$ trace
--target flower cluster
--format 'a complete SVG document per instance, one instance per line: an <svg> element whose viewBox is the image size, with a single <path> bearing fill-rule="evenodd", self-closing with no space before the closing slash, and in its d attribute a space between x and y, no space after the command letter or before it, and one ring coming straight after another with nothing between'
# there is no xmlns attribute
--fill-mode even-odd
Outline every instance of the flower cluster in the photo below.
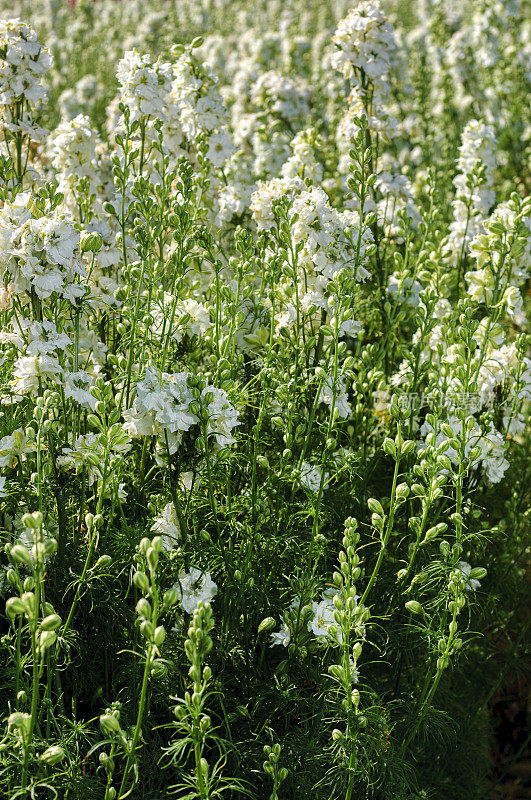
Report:
<svg viewBox="0 0 531 800"><path fill-rule="evenodd" d="M457 166L458 173L454 180L456 195L453 205L454 219L451 224L447 247L455 261L460 258L476 234L480 232L482 222L487 215L494 201L495 196L493 186L494 170L496 162L496 144L493 128L478 120L472 120L464 127Z"/></svg>
<svg viewBox="0 0 531 800"><path fill-rule="evenodd" d="M37 34L33 29L19 19L12 19L4 20L0 19L0 106L6 106L18 101L25 101L33 106L45 96L45 90L42 84L42 79L52 66L52 60L49 51L37 41Z"/></svg>
<svg viewBox="0 0 531 800"><path fill-rule="evenodd" d="M385 16L379 0L363 0L351 9L345 18L339 22L333 37L337 50L332 59L332 65L344 74L344 78L351 79L355 77L363 86L363 73L378 88L387 81L390 64L390 55L395 46L392 27Z"/></svg>
<svg viewBox="0 0 531 800"><path fill-rule="evenodd" d="M193 388L190 374L186 372L167 374L148 366L144 379L136 385L136 396L132 407L124 412L124 429L133 437L157 435L163 447L167 445L170 453L174 453L181 443L183 435L200 422L200 400L208 405L207 436L213 436L217 445L224 448L235 441L231 431L239 424L237 410L231 405L224 390L209 386L205 386L201 393Z"/></svg>
<svg viewBox="0 0 531 800"><path fill-rule="evenodd" d="M15 293L34 292L39 299L49 298L54 292L73 303L87 291L81 280L87 277L79 251L80 236L66 208L59 205L50 213L46 214L39 210L31 193L19 193L13 203L6 202L0 213L0 272L2 279L12 281Z"/></svg>

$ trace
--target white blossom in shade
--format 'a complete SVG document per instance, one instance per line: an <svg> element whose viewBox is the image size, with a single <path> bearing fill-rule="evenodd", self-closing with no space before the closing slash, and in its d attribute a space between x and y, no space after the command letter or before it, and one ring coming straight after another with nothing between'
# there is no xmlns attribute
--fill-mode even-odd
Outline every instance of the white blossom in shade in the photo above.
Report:
<svg viewBox="0 0 531 800"><path fill-rule="evenodd" d="M31 104L35 104L45 96L45 91L41 82L43 77L50 68L52 61L49 51L37 41L37 35L34 30L19 19L0 20L0 105L8 105L22 98Z"/></svg>
<svg viewBox="0 0 531 800"><path fill-rule="evenodd" d="M199 568L191 567L189 572L181 572L179 576L179 580L174 587L181 592L180 606L189 614L193 614L199 602L210 602L217 593L217 586L212 580L210 572L202 572Z"/></svg>
<svg viewBox="0 0 531 800"><path fill-rule="evenodd" d="M465 434L464 458L468 458L471 450L478 445L483 433L476 422L473 429ZM458 442L462 437L462 421L456 416L451 416L444 422L451 427ZM456 465L459 461L460 455L458 450L450 446L445 451L445 455ZM439 421L436 431L435 447L439 447L441 443L447 441L449 437L444 434L440 428L440 423ZM429 433L434 432L432 427L428 422L424 422L420 430L421 436L425 439ZM479 462L479 457L473 464L477 466Z"/></svg>
<svg viewBox="0 0 531 800"><path fill-rule="evenodd" d="M308 117L310 108L311 88L302 78L292 78L273 70L261 73L251 90L251 100L258 109L268 109L269 113L288 123L293 127L301 125Z"/></svg>
<svg viewBox="0 0 531 800"><path fill-rule="evenodd" d="M471 429L465 432L464 457L468 460L472 449L478 447L480 452L469 464L470 468L480 468L487 483L495 484L501 481L509 465L505 457L506 445L502 436L492 425L485 434L476 421ZM462 439L462 421L455 416L450 416L446 422L452 429L458 441ZM455 464L459 463L460 456L458 450L451 446L445 450L445 455ZM435 447L449 439L438 427L436 434ZM420 430L421 434L424 438L434 429L425 421ZM425 446L421 442L421 447Z"/></svg>
<svg viewBox="0 0 531 800"><path fill-rule="evenodd" d="M482 223L494 201L495 195L493 186L496 163L496 141L493 127L473 118L463 130L457 165L458 173L453 181L456 191L455 199L452 204L454 217L446 243L446 249L456 261L460 256L461 252L465 252L473 238L481 231ZM472 171L484 167L484 176L480 179L473 178ZM472 186L468 185L472 178Z"/></svg>
<svg viewBox="0 0 531 800"><path fill-rule="evenodd" d="M94 461L100 465L104 463L106 454L99 436L93 433L88 433L78 437L73 447L65 447L57 460L58 467L67 471L72 469L79 470L84 469L87 476L88 485L93 485L101 476L101 466L95 466ZM116 456L123 456L131 449L131 439L125 432L116 429L120 426L114 425L110 439L111 443L111 455Z"/></svg>
<svg viewBox="0 0 531 800"><path fill-rule="evenodd" d="M400 278L392 274L389 279L387 292L391 295L393 299L398 299L399 302L406 302L409 306L418 307L420 300L420 293L422 290L422 285L416 280L412 276L408 276Z"/></svg>
<svg viewBox="0 0 531 800"><path fill-rule="evenodd" d="M202 393L203 399L208 394L213 394L213 401L208 405L208 417L207 432L208 436L213 436L216 442L219 447L228 447L236 441L232 433L233 429L240 424L238 420L238 412L231 404L228 399L226 392L222 389L206 386Z"/></svg>
<svg viewBox="0 0 531 800"><path fill-rule="evenodd" d="M137 384L136 391L136 396L133 407L124 413L125 424L124 429L132 436L161 434L164 440L164 431L176 435L175 446L180 442L180 436L198 422L198 418L187 409L194 398L188 384L188 374L183 372L171 374L159 372L148 366L144 379Z"/></svg>
<svg viewBox="0 0 531 800"><path fill-rule="evenodd" d="M385 16L379 0L363 0L350 10L345 18L339 22L332 40L337 49L332 58L332 66L339 71L348 79L356 78L356 70L363 71L370 81L377 85L386 81L390 67L390 55L396 46L392 27Z"/></svg>
<svg viewBox="0 0 531 800"><path fill-rule="evenodd" d="M30 453L35 451L35 443L27 437L22 430L16 430L11 434L3 437L0 441L0 467L5 467L14 468L17 464L19 460L26 461L26 454Z"/></svg>
<svg viewBox="0 0 531 800"><path fill-rule="evenodd" d="M50 135L48 141L48 145L52 166L56 172L60 191L68 195L72 192L81 178L88 178L90 190L95 193L101 181L97 173L97 149L101 144L98 134L91 126L89 118L85 115L79 114L72 119L62 121Z"/></svg>
<svg viewBox="0 0 531 800"><path fill-rule="evenodd" d="M337 627L334 618L334 604L327 598L312 604L313 616L309 623L309 630L315 635L317 639L326 640L330 637L329 630L330 626L335 625L340 643L343 638L343 631Z"/></svg>
<svg viewBox="0 0 531 800"><path fill-rule="evenodd" d="M336 409L340 417L345 419L351 416L352 410L348 402L348 397L344 380L341 376L338 377L334 391L334 383L333 376L328 376L321 389L319 398L319 402L323 403L332 409L332 405Z"/></svg>
<svg viewBox="0 0 531 800"><path fill-rule="evenodd" d="M482 468L487 482L491 484L496 484L501 482L508 467L509 463L505 457L506 449L506 442L498 431L492 425L490 429L483 437L478 444L481 448Z"/></svg>
<svg viewBox="0 0 531 800"><path fill-rule="evenodd" d="M314 148L317 142L317 138L315 130L310 128L299 132L294 138L291 143L292 154L288 160L283 164L281 171L281 177L288 179L296 177L302 178L308 181L312 184L320 184L323 177L323 166L316 159Z"/></svg>
<svg viewBox="0 0 531 800"><path fill-rule="evenodd" d="M479 580L467 577L471 574L472 569L471 565L467 562L463 561L459 561L457 566L459 571L465 582L465 588L474 591L478 588L480 588L481 584Z"/></svg>
<svg viewBox="0 0 531 800"><path fill-rule="evenodd" d="M291 640L291 633L290 629L283 618L279 631L274 631L271 635L271 640L272 646L279 645L286 647L288 646Z"/></svg>
<svg viewBox="0 0 531 800"><path fill-rule="evenodd" d="M135 49L126 51L117 68L117 77L120 84L120 100L129 107L131 121L139 120L151 116L161 120L166 120L166 99L171 87L171 64L159 60L152 65L151 58L148 54L140 55Z"/></svg>
<svg viewBox="0 0 531 800"><path fill-rule="evenodd" d="M0 498L8 497L8 493L6 489L6 477L2 476L0 476Z"/></svg>
<svg viewBox="0 0 531 800"><path fill-rule="evenodd" d="M161 538L164 546L166 550L170 550L175 546L180 538L180 529L175 509L173 503L167 503L159 515L154 519L151 530L157 533Z"/></svg>
<svg viewBox="0 0 531 800"><path fill-rule="evenodd" d="M321 480L322 470L318 465L305 462L301 465L299 481L302 487L315 494L319 491ZM328 476L328 473L325 473L323 486L325 487Z"/></svg>
<svg viewBox="0 0 531 800"><path fill-rule="evenodd" d="M167 435L170 452L175 452L181 441L182 435L200 422L198 416L189 409L194 398L188 383L189 373L161 373L148 366L144 379L137 384L135 400L132 407L124 412L124 428L133 438L145 435L158 435L165 447ZM211 401L208 406L209 416L207 427L207 436L213 436L218 446L226 446L235 442L231 432L239 424L237 411L230 403L225 391L216 387L206 386L202 393L203 399L209 393Z"/></svg>

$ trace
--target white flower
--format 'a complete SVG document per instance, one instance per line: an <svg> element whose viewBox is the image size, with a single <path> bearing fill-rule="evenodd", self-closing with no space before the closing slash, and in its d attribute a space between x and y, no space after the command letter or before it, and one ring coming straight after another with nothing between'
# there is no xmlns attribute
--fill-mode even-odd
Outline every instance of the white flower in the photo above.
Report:
<svg viewBox="0 0 531 800"><path fill-rule="evenodd" d="M319 398L319 402L326 405L331 409L333 404L340 417L345 419L351 416L352 410L348 402L348 397L344 380L340 375L336 382L335 393L334 386L333 376L328 376L322 387Z"/></svg>
<svg viewBox="0 0 531 800"><path fill-rule="evenodd" d="M217 593L217 586L212 580L209 572L203 572L195 567L191 567L189 573L181 572L179 576L179 581L173 587L181 591L181 596L180 605L187 613L192 614L200 601L205 603L210 601Z"/></svg>
<svg viewBox="0 0 531 800"><path fill-rule="evenodd" d="M35 445L25 434L22 430L16 430L11 434L3 437L0 441L0 467L8 467L13 468L17 465L19 458L22 462L26 460L26 454L35 451Z"/></svg>
<svg viewBox="0 0 531 800"><path fill-rule="evenodd" d="M41 299L46 299L56 292L71 301L85 293L85 288L79 284L78 278L87 276L80 258L78 246L80 237L66 206L59 204L50 215L41 215L35 205L30 192L20 192L12 203L6 201L0 211L0 277L10 276L16 293L34 290Z"/></svg>
<svg viewBox="0 0 531 800"><path fill-rule="evenodd" d="M271 635L271 639L272 645L281 645L285 647L289 645L291 638L291 632L284 619L283 620L279 631L274 631Z"/></svg>
<svg viewBox="0 0 531 800"><path fill-rule="evenodd" d="M481 585L479 580L469 578L472 568L470 564L464 561L459 561L458 568L465 581L466 587L467 588L474 591Z"/></svg>
<svg viewBox="0 0 531 800"><path fill-rule="evenodd" d="M321 470L317 465L306 462L303 462L301 466L300 475L300 485L304 488L313 493L318 493L321 481ZM327 474L325 474L324 483L323 485L326 486Z"/></svg>
<svg viewBox="0 0 531 800"><path fill-rule="evenodd" d="M45 97L45 91L40 81L44 75L51 67L52 61L49 51L37 42L37 35L35 31L19 19L12 19L4 20L0 19L0 54L3 50L6 54L0 57L0 105L8 105L22 98L33 104Z"/></svg>
<svg viewBox="0 0 531 800"><path fill-rule="evenodd" d="M131 116L131 121L142 119L148 116L152 116L161 120L166 120L165 105L166 99L171 87L171 64L159 60L153 65L149 54L141 55L134 50L127 50L117 66L117 77L120 84L121 101L130 108Z"/></svg>
<svg viewBox="0 0 531 800"><path fill-rule="evenodd" d="M495 200L494 185L494 173L496 165L496 141L493 128L475 119L468 122L463 131L459 158L457 164L458 173L453 182L457 193L453 202L454 218L450 226L450 231L446 244L446 250L451 253L454 263L466 249L474 237L481 232L483 220ZM473 170L480 166L484 167L484 177L481 183L469 186L468 182Z"/></svg>
<svg viewBox="0 0 531 800"><path fill-rule="evenodd" d="M48 356L21 356L15 361L13 379L11 383L15 394L25 394L31 392L37 392L42 385L50 382L55 383L59 382L60 377L63 373L63 369L56 358Z"/></svg>
<svg viewBox="0 0 531 800"><path fill-rule="evenodd" d="M385 17L379 0L361 0L339 23L332 40L338 49L332 56L332 66L343 73L345 78L350 79L355 75L355 69L362 70L376 86L386 81L390 66L390 54L396 47L392 27Z"/></svg>
<svg viewBox="0 0 531 800"><path fill-rule="evenodd" d="M64 387L65 397L72 399L81 406L89 410L94 411L96 406L96 398L91 394L90 389L93 384L93 378L85 371L78 371L64 374Z"/></svg>
<svg viewBox="0 0 531 800"><path fill-rule="evenodd" d="M175 546L180 537L180 529L173 503L167 503L160 515L155 518L151 530L160 535L165 549L170 550Z"/></svg>
<svg viewBox="0 0 531 800"><path fill-rule="evenodd" d="M309 623L309 630L319 639L325 639L329 638L329 628L332 624L336 627L340 642L342 641L343 633L337 626L334 619L334 606L328 598L312 604L313 616Z"/></svg>

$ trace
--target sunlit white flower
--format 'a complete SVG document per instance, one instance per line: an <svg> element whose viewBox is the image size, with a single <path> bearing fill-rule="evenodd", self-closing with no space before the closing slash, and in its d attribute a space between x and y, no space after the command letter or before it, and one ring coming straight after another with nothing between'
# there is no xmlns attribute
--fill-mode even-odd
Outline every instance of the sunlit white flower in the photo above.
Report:
<svg viewBox="0 0 531 800"><path fill-rule="evenodd" d="M175 588L179 590L181 594L180 604L184 611L192 615L199 602L209 602L217 594L217 585L212 581L210 572L202 572L199 568L191 567L189 573L183 572L179 575L179 581L175 584Z"/></svg>

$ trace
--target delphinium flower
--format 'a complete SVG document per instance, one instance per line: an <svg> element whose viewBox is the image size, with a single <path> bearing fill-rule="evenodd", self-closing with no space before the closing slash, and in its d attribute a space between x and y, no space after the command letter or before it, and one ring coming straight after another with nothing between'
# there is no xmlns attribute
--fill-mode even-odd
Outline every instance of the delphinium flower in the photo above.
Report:
<svg viewBox="0 0 531 800"><path fill-rule="evenodd" d="M208 66L197 59L190 48L181 53L172 67L171 83L167 101L168 106L167 121L164 128L167 143L174 150L182 145L184 139L195 147L200 136L205 139L205 156L214 167L221 167L235 150L228 132L229 114L217 86L217 79Z"/></svg>
<svg viewBox="0 0 531 800"><path fill-rule="evenodd" d="M80 255L79 248L80 234L75 227L68 211L64 206L58 205L48 214L40 212L29 192L19 193L13 203L6 202L0 212L0 274L4 281L12 281L15 293L34 292L41 299L48 298L55 293L72 302L85 294L86 287L79 281L87 276Z"/></svg>
<svg viewBox="0 0 531 800"><path fill-rule="evenodd" d="M203 304L191 297L180 300L169 292L165 292L163 296L155 298L151 309L151 316L153 317L152 330L156 335L164 334L165 337L169 337L178 343L186 336L197 336L201 337L211 328L212 324L208 310Z"/></svg>
<svg viewBox="0 0 531 800"><path fill-rule="evenodd" d="M456 195L452 204L454 218L450 226L450 232L445 246L455 263L461 259L472 239L480 232L482 222L488 214L495 197L493 185L496 162L496 143L493 128L478 120L472 120L464 127L457 166L458 173L454 180Z"/></svg>
<svg viewBox="0 0 531 800"><path fill-rule="evenodd" d="M469 590L474 591L482 586L481 585L480 581L474 578L470 578L469 576L472 571L472 567L468 562L464 561L459 561L457 566L459 570L465 581L465 588Z"/></svg>
<svg viewBox="0 0 531 800"><path fill-rule="evenodd" d="M136 396L132 407L124 412L124 429L133 437L157 435L164 446L166 436L170 452L175 452L180 444L183 434L199 423L195 398L189 383L189 373L161 373L148 366L144 379L136 385ZM210 394L209 414L207 434L213 437L217 445L223 447L231 444L235 441L231 431L239 424L237 411L229 402L225 391L214 387L206 386L202 393L203 398Z"/></svg>
<svg viewBox="0 0 531 800"><path fill-rule="evenodd" d="M151 529L161 537L164 547L169 550L176 545L181 536L179 524L173 503L167 503L164 507L160 514L154 519Z"/></svg>
<svg viewBox="0 0 531 800"><path fill-rule="evenodd" d="M281 177L287 179L298 177L305 179L311 184L316 185L320 185L323 177L323 165L317 160L315 150L319 144L319 140L315 129L310 128L301 131L294 137L290 144L292 150L292 154L288 160L282 165L281 172Z"/></svg>
<svg viewBox="0 0 531 800"><path fill-rule="evenodd" d="M470 244L470 255L477 260L477 269L469 271L464 275L469 294L477 301L490 305L494 299L498 302L502 301L509 315L516 320L523 318L523 302L520 288L528 277L529 256L531 252L531 201L527 197L523 202L514 197L499 205L481 227ZM500 243L500 232L503 238ZM499 296L501 290L503 295Z"/></svg>
<svg viewBox="0 0 531 800"><path fill-rule="evenodd" d="M18 429L0 439L0 467L7 467L12 468L16 466L19 460L25 461L28 453L33 453L35 450L35 442L28 438L24 432Z"/></svg>
<svg viewBox="0 0 531 800"><path fill-rule="evenodd" d="M480 467L488 483L499 483L510 464L505 457L506 444L500 434L492 426L485 434L478 423L473 417L469 417L470 421L466 427L464 440L462 447L464 458L469 460L469 468L474 469ZM450 437L442 430L446 425L453 431L454 441L460 441L463 435L462 421L453 413L445 422L440 424L434 432L430 422L424 422L421 428L421 435L427 440L431 432L435 433L434 446L438 446L443 442L449 441ZM460 458L460 452L451 444L445 449L445 455L453 464L457 464Z"/></svg>
<svg viewBox="0 0 531 800"><path fill-rule="evenodd" d="M341 376L339 376L334 387L334 381L332 376L328 376L322 387L319 399L320 402L325 404L331 408L333 403L334 409L337 409L337 413L341 418L345 419L351 416L352 410L348 402L348 396L344 380Z"/></svg>
<svg viewBox="0 0 531 800"><path fill-rule="evenodd" d="M180 604L184 611L189 614L193 614L199 602L208 603L216 596L218 587L212 579L209 571L204 572L195 567L191 567L189 572L181 572L179 576L179 581L175 584L175 588L180 592Z"/></svg>
<svg viewBox="0 0 531 800"><path fill-rule="evenodd" d="M163 120L166 118L165 111L166 98L170 90L171 68L169 64L160 60L152 64L151 57L147 54L142 55L134 50L128 50L120 61L117 68L117 77L120 84L120 100L129 108L131 122L152 117Z"/></svg>
<svg viewBox="0 0 531 800"><path fill-rule="evenodd" d="M358 82L360 73L364 73L375 88L379 89L386 83L390 65L390 53L394 47L393 29L384 14L379 0L361 0L339 23L334 34L333 41L337 48L332 60L333 66L351 81Z"/></svg>
<svg viewBox="0 0 531 800"><path fill-rule="evenodd" d="M45 90L42 84L42 79L50 68L52 63L49 51L37 41L37 34L33 29L19 19L0 20L0 104L7 107L16 101L27 101L32 106L45 96Z"/></svg>
<svg viewBox="0 0 531 800"><path fill-rule="evenodd" d="M317 494L321 485L321 480L325 485L329 477L328 473L324 473L324 479L322 476L322 470L319 465L310 463L303 461L301 465L299 477L298 479L301 486L313 494Z"/></svg>
<svg viewBox="0 0 531 800"><path fill-rule="evenodd" d="M84 178L88 180L88 191L93 194L99 189L101 179L98 174L97 149L101 143L97 132L92 128L89 118L85 115L80 114L69 120L61 122L50 135L48 141L48 147L51 158L51 163L58 179L59 189L65 196L65 201L75 208L77 203L76 189L80 180Z"/></svg>
<svg viewBox="0 0 531 800"><path fill-rule="evenodd" d="M311 88L300 79L294 79L273 70L270 70L261 74L253 86L251 92L251 101L260 109L267 108L270 114L288 123L294 128L301 124L308 117Z"/></svg>
<svg viewBox="0 0 531 800"><path fill-rule="evenodd" d="M260 228L270 229L275 222L273 203L283 197L288 197L292 200L288 215L293 221L291 229L294 243L302 245L299 264L313 271L315 275L322 275L326 281L331 279L335 273L352 266L354 253L351 241L344 234L345 229L351 231L355 241L359 223L359 217L356 211L339 211L332 207L325 192L321 188L313 186L308 187L299 177L290 180L278 179L259 183L251 199L251 208L254 220ZM366 261L365 250L372 240L371 232L366 229L362 232L356 278L362 282L370 274L364 265Z"/></svg>
<svg viewBox="0 0 531 800"><path fill-rule="evenodd" d="M49 51L37 41L37 34L32 28L19 19L0 20L0 121L2 125L5 143L14 160L17 182L21 184L27 167L28 154L23 151L29 140L38 141L43 140L44 132L35 122L32 115L33 108L45 95L42 79L51 67L52 61Z"/></svg>
<svg viewBox="0 0 531 800"><path fill-rule="evenodd" d="M59 99L59 108L62 121L72 120L79 115L87 116L91 116L95 106L104 91L104 87L100 81L92 74L84 74L76 83L73 88L69 87L61 92Z"/></svg>

